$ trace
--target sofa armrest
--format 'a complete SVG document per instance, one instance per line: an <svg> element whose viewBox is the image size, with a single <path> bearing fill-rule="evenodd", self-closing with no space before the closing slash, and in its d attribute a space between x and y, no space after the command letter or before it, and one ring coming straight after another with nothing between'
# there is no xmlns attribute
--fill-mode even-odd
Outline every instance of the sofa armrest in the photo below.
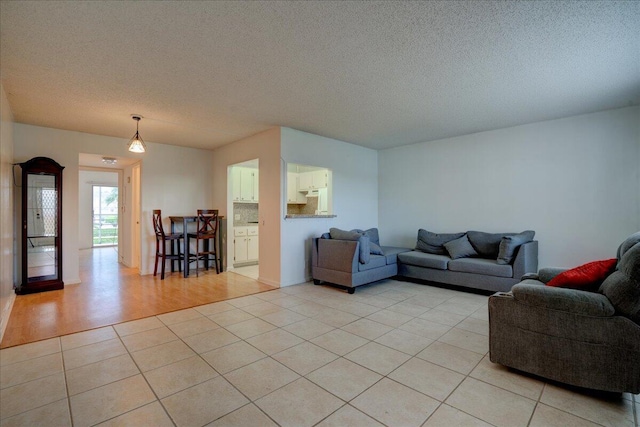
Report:
<svg viewBox="0 0 640 427"><path fill-rule="evenodd" d="M607 298L601 294L571 289L560 288L544 286L541 282L528 280L512 286L512 290L513 298L523 304L553 310L562 311L579 315L598 317L609 317L615 315L615 309Z"/></svg>
<svg viewBox="0 0 640 427"><path fill-rule="evenodd" d="M317 239L317 246L317 259L317 264L314 263L317 267L326 269L346 272L351 273L358 271L359 255L359 242L355 241L331 239Z"/></svg>
<svg viewBox="0 0 640 427"><path fill-rule="evenodd" d="M546 284L559 274L565 271L566 271L566 269L560 268L542 268L538 273L538 280Z"/></svg>
<svg viewBox="0 0 640 427"><path fill-rule="evenodd" d="M528 273L522 276L520 280L536 280L541 282L545 284L552 280L555 277L566 270L562 268L542 268L539 272L535 273Z"/></svg>
<svg viewBox="0 0 640 427"><path fill-rule="evenodd" d="M518 249L517 254L513 262L513 277L519 279L527 273L536 273L538 266L538 243L536 240L522 244Z"/></svg>

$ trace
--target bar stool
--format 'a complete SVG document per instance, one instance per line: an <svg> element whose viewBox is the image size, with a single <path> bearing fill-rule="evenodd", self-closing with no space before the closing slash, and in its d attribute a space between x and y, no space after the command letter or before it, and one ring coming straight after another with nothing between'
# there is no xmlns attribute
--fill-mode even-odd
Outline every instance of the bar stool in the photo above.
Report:
<svg viewBox="0 0 640 427"><path fill-rule="evenodd" d="M182 270L182 261L184 258L184 253L180 253L180 240L183 239L183 235L178 233L172 234L166 234L163 228L161 216L161 210L153 210L153 223L156 240L156 248L154 272L153 276L157 276L158 260L162 258L161 273L161 280L164 280L165 272L165 266L166 260L171 260L171 271L174 272L174 264L177 260L180 273ZM166 242L170 242L170 253L166 254ZM173 248L175 244L178 248Z"/></svg>
<svg viewBox="0 0 640 427"><path fill-rule="evenodd" d="M201 209L197 211L196 223L197 225L195 233L188 233L189 239L193 238L197 240L195 246L196 254L189 254L189 258L190 262L196 261L196 276L198 276L199 268L199 261L203 261L205 269L208 270L210 261L214 262L216 270L216 274L219 274L219 267L216 246L216 240L218 228L218 210L213 210ZM202 250L200 243L202 240Z"/></svg>

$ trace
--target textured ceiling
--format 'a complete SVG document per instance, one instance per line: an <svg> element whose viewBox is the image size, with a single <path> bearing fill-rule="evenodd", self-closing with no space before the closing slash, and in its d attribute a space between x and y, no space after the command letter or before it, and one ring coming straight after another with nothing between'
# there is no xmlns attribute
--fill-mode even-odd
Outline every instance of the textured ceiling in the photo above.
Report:
<svg viewBox="0 0 640 427"><path fill-rule="evenodd" d="M0 73L16 122L125 138L130 138L136 129L130 113L141 114L140 131L146 141L211 149L275 126L285 126L378 149L625 106L640 104L640 1L459 2L343 2L321 1L289 2L141 2L126 1L58 2L0 1Z"/></svg>

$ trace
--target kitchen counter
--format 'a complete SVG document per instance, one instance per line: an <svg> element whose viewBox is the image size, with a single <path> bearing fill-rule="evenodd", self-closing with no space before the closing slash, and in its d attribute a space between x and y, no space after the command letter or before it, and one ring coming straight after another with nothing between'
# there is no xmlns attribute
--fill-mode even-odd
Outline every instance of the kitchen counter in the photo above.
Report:
<svg viewBox="0 0 640 427"><path fill-rule="evenodd" d="M324 215L304 214L289 214L285 216L285 219L290 219L311 218L334 218L338 216L336 215L330 215L326 214Z"/></svg>

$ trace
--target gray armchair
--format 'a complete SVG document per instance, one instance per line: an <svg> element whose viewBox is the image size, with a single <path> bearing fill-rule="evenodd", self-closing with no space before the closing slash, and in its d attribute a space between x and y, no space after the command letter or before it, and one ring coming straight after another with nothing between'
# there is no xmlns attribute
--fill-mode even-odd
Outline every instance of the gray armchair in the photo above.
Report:
<svg viewBox="0 0 640 427"><path fill-rule="evenodd" d="M616 271L607 277L597 292L543 286L563 269L541 269L537 275L525 275L522 282L513 286L511 292L494 294L489 300L490 344L490 358L492 362L561 382L582 387L606 391L640 393L640 231L626 239L618 250Z"/></svg>

